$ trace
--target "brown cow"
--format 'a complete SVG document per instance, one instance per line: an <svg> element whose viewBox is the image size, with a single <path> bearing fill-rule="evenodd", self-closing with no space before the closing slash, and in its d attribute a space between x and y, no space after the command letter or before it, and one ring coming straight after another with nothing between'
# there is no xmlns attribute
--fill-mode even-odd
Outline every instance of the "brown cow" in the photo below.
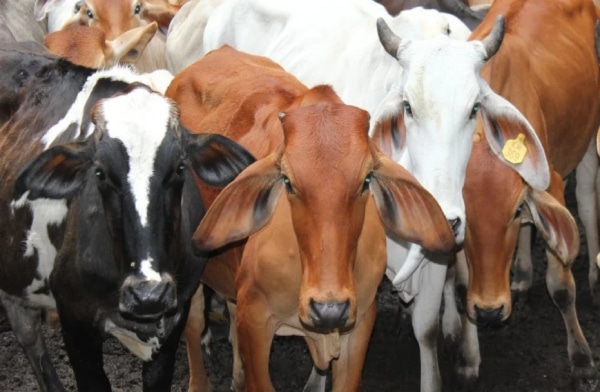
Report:
<svg viewBox="0 0 600 392"><path fill-rule="evenodd" d="M212 52L177 75L166 94L180 104L183 123L197 130L201 129L229 136L250 150L259 160L218 195L212 204L194 235L194 243L200 250L209 251L231 244L208 263L202 280L230 301L234 354L234 388L238 390L257 391L273 390L268 371L270 346L274 334L305 336L316 369L326 370L333 360L333 391L355 391L359 389L363 363L376 312L375 295L386 265L385 228L394 234L434 250L447 251L453 246L454 236L444 215L432 196L404 169L382 154L368 137L369 117L366 111L342 103L329 86L317 86L310 90L270 60L224 47ZM189 349L198 348L199 335L190 324L204 325L202 317L194 307L186 332ZM314 372L309 383L321 383L325 380ZM198 350L187 355L198 358L202 353ZM237 355L238 346L244 371Z"/></svg>
<svg viewBox="0 0 600 392"><path fill-rule="evenodd" d="M96 69L109 67L119 63L135 63L156 32L158 27L156 22L126 31L114 40L107 40L105 32L99 28L74 24L67 25L63 29L47 34L44 39L44 45L52 52L78 65Z"/></svg>
<svg viewBox="0 0 600 392"><path fill-rule="evenodd" d="M520 228L523 223L534 223L548 244L546 280L549 293L564 319L568 340L567 348L574 375L586 377L593 374L593 363L589 347L579 325L575 305L575 284L570 266L579 252L579 237L575 220L565 207L562 181L578 164L592 141L599 124L599 77L594 38L596 15L590 0L495 0L487 17L470 38L476 40L487 36L499 14L506 17L506 31L500 50L482 69L482 74L494 90L510 101L528 118L544 146L552 171L551 184L545 192L532 189L511 169L501 164L490 150L481 129L481 121L467 171L464 193L467 217L465 249L469 267L469 277L466 307L469 317L479 321L504 321L511 313L510 271ZM458 370L469 378L477 378L480 352L464 346L465 364ZM518 136L511 142L498 135L498 142L506 145L516 162L527 152L518 153L521 147ZM527 272L518 269L514 271L513 288L528 289Z"/></svg>

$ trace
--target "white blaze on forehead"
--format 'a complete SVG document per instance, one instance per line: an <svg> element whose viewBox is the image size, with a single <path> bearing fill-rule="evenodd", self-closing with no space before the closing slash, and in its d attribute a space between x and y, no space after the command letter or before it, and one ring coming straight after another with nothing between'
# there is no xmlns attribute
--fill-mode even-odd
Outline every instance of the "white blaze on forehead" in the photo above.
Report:
<svg viewBox="0 0 600 392"><path fill-rule="evenodd" d="M42 138L42 142L46 148L57 138L67 131L72 123L77 127L73 138L78 138L80 129L84 116L85 107L97 83L102 79L110 79L114 81L121 81L127 83L132 83L137 81L144 82L151 80L148 75L139 75L127 67L119 65L109 69L99 71L94 73L89 77L64 117L50 128L48 130ZM93 128L88 129L88 135Z"/></svg>
<svg viewBox="0 0 600 392"><path fill-rule="evenodd" d="M161 276L152 266L153 258L148 258L150 259L143 260L140 265L140 270L143 275L150 280L159 281L161 281Z"/></svg>
<svg viewBox="0 0 600 392"><path fill-rule="evenodd" d="M141 225L146 227L147 223L149 200L150 182L158 149L166 135L171 109L169 102L161 95L151 92L144 88L138 88L129 93L103 101L101 111L106 123L106 131L109 136L120 140L126 149L129 157L129 169L128 178L137 211L140 217Z"/></svg>

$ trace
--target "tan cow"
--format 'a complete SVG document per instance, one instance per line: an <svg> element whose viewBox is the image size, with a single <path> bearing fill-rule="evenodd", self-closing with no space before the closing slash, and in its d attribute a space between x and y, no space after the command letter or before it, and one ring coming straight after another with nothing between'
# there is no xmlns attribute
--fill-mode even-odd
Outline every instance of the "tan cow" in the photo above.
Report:
<svg viewBox="0 0 600 392"><path fill-rule="evenodd" d="M568 338L568 352L574 376L590 376L593 372L593 363L589 346L580 328L575 307L575 284L570 267L579 251L579 236L575 220L566 208L563 192L563 178L573 171L592 142L599 123L599 74L594 39L596 15L590 0L495 0L487 17L470 38L477 41L489 33L498 14L506 17L506 31L500 50L482 69L482 74L494 90L514 104L530 121L543 145L552 170L551 183L546 191L533 190L510 168L499 163L485 140L480 124L467 171L464 193L467 217L465 249L469 267L469 277L466 307L469 317L479 321L503 321L512 311L510 273L520 228L523 223L534 223L548 244L546 282L551 297L563 316ZM498 133L495 141L505 146L502 155L511 157L517 166L525 154L530 154L521 143L520 134L506 139ZM464 349L465 362L462 372L472 378L478 374L479 352L470 348ZM525 290L530 286L531 270L518 268L513 271L513 289ZM483 121L491 121L483 115Z"/></svg>
<svg viewBox="0 0 600 392"><path fill-rule="evenodd" d="M232 339L234 347L234 386L236 390L273 391L269 375L269 351L274 334L305 336L316 369L326 370L332 362L334 391L359 391L362 368L376 313L375 295L386 265L385 230L436 251L448 251L454 244L454 236L444 215L432 196L404 169L381 153L368 137L369 117L366 111L343 104L329 86L317 86L310 90L272 61L225 47L212 52L177 75L166 94L180 104L183 123L193 128L227 135L249 149L259 159L213 200L205 200L211 206L194 235L194 244L203 251L222 249L208 264L202 280L228 299L233 320ZM199 334L190 323L203 327L202 307L194 307L186 332L190 357L199 358ZM309 383L321 385L325 380L314 371Z"/></svg>

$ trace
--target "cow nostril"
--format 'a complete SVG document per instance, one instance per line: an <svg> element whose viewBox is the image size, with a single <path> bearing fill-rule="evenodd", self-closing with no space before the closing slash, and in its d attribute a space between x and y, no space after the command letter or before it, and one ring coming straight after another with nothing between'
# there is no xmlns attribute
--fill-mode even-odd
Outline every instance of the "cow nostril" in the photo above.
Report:
<svg viewBox="0 0 600 392"><path fill-rule="evenodd" d="M500 306L500 307L492 309L482 309L476 306L475 305L475 310L477 317L477 323L484 326L492 326L500 324L502 320L503 316L504 305Z"/></svg>
<svg viewBox="0 0 600 392"><path fill-rule="evenodd" d="M461 220L458 216L457 218L451 219L448 220L448 221L453 232L456 236L458 234L461 224Z"/></svg>
<svg viewBox="0 0 600 392"><path fill-rule="evenodd" d="M318 302L310 300L311 316L315 327L329 329L344 327L349 317L350 303L349 299L343 302L332 301L330 302Z"/></svg>

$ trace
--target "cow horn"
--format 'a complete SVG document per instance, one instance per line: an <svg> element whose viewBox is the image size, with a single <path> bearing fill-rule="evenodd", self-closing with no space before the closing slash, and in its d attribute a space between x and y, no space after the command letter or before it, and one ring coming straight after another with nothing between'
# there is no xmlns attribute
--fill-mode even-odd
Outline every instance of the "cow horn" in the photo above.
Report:
<svg viewBox="0 0 600 392"><path fill-rule="evenodd" d="M486 61L492 57L498 50L503 40L504 35L505 31L505 19L503 15L499 15L491 32L481 41L484 45L485 55L484 60Z"/></svg>
<svg viewBox="0 0 600 392"><path fill-rule="evenodd" d="M401 42L401 38L392 31L384 20L381 16L377 21L377 30L380 41L387 53L388 53L395 58L398 58L397 52Z"/></svg>

